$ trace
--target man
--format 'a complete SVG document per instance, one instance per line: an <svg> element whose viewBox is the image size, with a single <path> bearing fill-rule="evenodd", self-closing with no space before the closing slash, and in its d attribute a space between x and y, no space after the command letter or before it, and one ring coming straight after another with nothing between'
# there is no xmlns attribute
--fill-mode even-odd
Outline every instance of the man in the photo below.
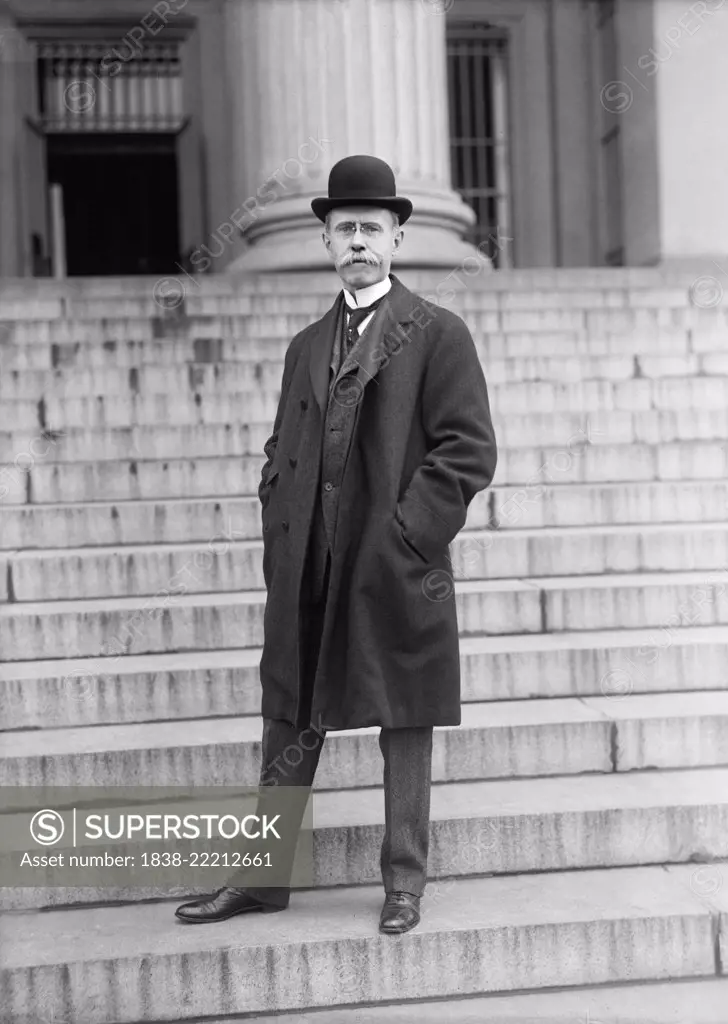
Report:
<svg viewBox="0 0 728 1024"><path fill-rule="evenodd" d="M326 224L322 238L344 287L328 313L294 337L286 353L280 400L260 484L267 597L261 665L263 733L261 784L311 788L326 731L379 726L384 767L385 831L380 863L385 892L379 930L399 934L417 925L427 866L433 727L461 724L458 628L448 546L464 525L469 501L492 481L496 466L496 446L484 376L470 332L458 316L411 293L389 270L413 205L396 194L394 176L388 164L367 155L341 159L330 172L328 198L313 199L312 210ZM178 908L177 917L194 922L220 920L245 911L285 909L291 888L227 886L212 897ZM295 749L297 765L282 754Z"/></svg>

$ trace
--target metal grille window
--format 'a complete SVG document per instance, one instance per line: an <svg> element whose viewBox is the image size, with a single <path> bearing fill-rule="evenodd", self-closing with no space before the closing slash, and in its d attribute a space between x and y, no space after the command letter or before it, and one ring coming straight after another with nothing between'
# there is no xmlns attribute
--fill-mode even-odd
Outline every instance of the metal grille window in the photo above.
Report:
<svg viewBox="0 0 728 1024"><path fill-rule="evenodd" d="M482 23L470 25L456 24L448 28L447 50L449 93L451 165L453 185L476 212L477 221L468 239L489 253L495 267L503 268L513 265L510 175L508 89L508 37L503 31Z"/></svg>
<svg viewBox="0 0 728 1024"><path fill-rule="evenodd" d="M184 121L180 54L177 43L152 44L133 50L129 44L109 43L95 40L79 42L40 42L36 44L39 87L39 116L45 130L56 132L154 132L178 130Z"/></svg>

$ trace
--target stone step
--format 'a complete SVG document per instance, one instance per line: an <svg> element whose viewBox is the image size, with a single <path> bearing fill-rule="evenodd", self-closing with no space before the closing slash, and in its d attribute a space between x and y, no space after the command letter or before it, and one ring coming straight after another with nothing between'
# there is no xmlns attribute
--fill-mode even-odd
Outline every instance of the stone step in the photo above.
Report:
<svg viewBox="0 0 728 1024"><path fill-rule="evenodd" d="M179 360L250 359L255 352L261 359L271 350L278 350L280 359L294 334L287 332L297 319L301 327L311 324L317 312L296 300L296 306L285 319L285 331L278 332L280 316L262 313L180 318L125 318L100 320L49 320L4 322L0 332L0 358L6 368L50 368L87 361L100 365L117 362L119 366L173 361L172 354ZM466 308L459 302L459 312L467 321L474 339L493 358L551 355L575 355L659 352L680 353L723 350L720 341L721 317L711 317L689 327L651 322L635 313L630 321L628 313L587 309L584 328L558 331L532 330L494 330L492 317L499 300L480 296L477 308ZM483 317L489 326L485 331L478 326ZM513 296L503 296L500 301L510 303Z"/></svg>
<svg viewBox="0 0 728 1024"><path fill-rule="evenodd" d="M705 571L724 583L728 582L728 521L709 523L656 525L480 530L463 530L451 544L451 573L454 580L486 580L627 573ZM9 551L0 557L0 567L4 566L4 581L0 583L17 603L37 601L115 597L153 596L161 590L173 594L214 593L263 589L263 544L260 527L253 539L238 540L223 530L203 542L170 544L148 543L124 546L59 548L36 551Z"/></svg>
<svg viewBox="0 0 728 1024"><path fill-rule="evenodd" d="M36 435L44 430L95 429L141 426L189 426L236 423L244 418L245 422L272 424L279 402L279 390L266 389L206 391L148 394L133 393L77 398L51 398L41 401L23 399L6 401L7 421L16 430L28 430ZM660 380L634 379L620 382L590 381L567 384L532 382L495 385L489 388L489 399L493 416L582 413L677 412L689 413L694 410L723 409L728 405L728 376L702 377L671 377Z"/></svg>
<svg viewBox="0 0 728 1024"><path fill-rule="evenodd" d="M0 376L0 397L4 400L28 400L37 402L41 395L45 400L101 396L115 396L138 393L146 395L167 394L179 395L210 390L236 392L259 389L278 391L282 377L283 360L279 358L224 363L207 361L170 365L154 365L126 368L103 367L55 369L9 369ZM551 357L483 359L484 370L489 386L535 382L559 384L577 384L581 382L604 382L617 383L639 379L658 380L699 375L724 377L728 372L728 354L721 350L694 354L676 354Z"/></svg>
<svg viewBox="0 0 728 1024"><path fill-rule="evenodd" d="M0 304L0 318L6 322L78 317L78 312L93 303L103 321L115 317L115 308L130 309L133 303L154 302L136 316L199 316L198 307L211 301L232 302L244 299L261 304L263 311L300 308L303 303L331 302L341 287L330 271L243 277L229 274L194 277L77 278L56 282L45 280L28 283L26 279L5 279ZM410 290L441 296L439 300L470 307L488 303L503 309L625 308L636 309L693 307L704 312L711 308L706 296L695 291L696 274L689 270L668 271L651 268L597 268L502 270L496 274L477 272L471 265L470 272L454 271L445 282L440 271L403 269L397 275Z"/></svg>
<svg viewBox="0 0 728 1024"><path fill-rule="evenodd" d="M728 996L728 979L717 978L712 980L601 986L533 993L432 1000L414 1004L391 1003L286 1014L286 1024L411 1024L415 1020L421 1024L440 1024L444 1020L455 1020L460 1024L560 1024L685 1024L725 1024L725 1001ZM256 1024L279 1024L280 1016L256 1015ZM228 1024L229 1019L216 1018L208 1024Z"/></svg>
<svg viewBox="0 0 728 1024"><path fill-rule="evenodd" d="M338 1008L287 1014L284 1024L414 1024L441 1024L445 1020L460 1024L607 1024L700 1024L725 1024L725 1007L728 1000L728 979L721 977L696 981L676 980L665 982L583 987L568 989L447 999ZM267 1015L255 1017L256 1024L282 1024L280 1015ZM230 1024L230 1018L215 1017L207 1024Z"/></svg>
<svg viewBox="0 0 728 1024"><path fill-rule="evenodd" d="M246 415L231 423L179 426L158 425L96 429L82 428L44 434L28 429L0 433L0 460L24 470L37 459L47 464L129 460L175 459L182 451L190 458L255 455L262 451L272 429L272 422L251 422ZM519 415L494 416L494 426L499 444L510 449L564 446L564 456L589 445L600 449L607 446L630 444L662 445L685 441L728 441L728 407L724 408L634 412L594 410L588 413L534 413Z"/></svg>
<svg viewBox="0 0 728 1024"><path fill-rule="evenodd" d="M227 541L258 538L261 534L261 507L256 496L218 499L209 498L124 501L117 503L95 502L72 504L10 506L0 503L0 550L66 548L95 546L180 543L196 541L219 544ZM471 514L473 522L488 523L488 509L484 491ZM717 508L722 506L722 492L713 494L710 481L705 489ZM702 489L692 495L703 506ZM670 503L666 495L665 508Z"/></svg>
<svg viewBox="0 0 728 1024"><path fill-rule="evenodd" d="M10 334L0 338L0 363L4 370L54 370L60 368L127 368L156 365L175 366L190 362L247 362L282 359L293 336L315 319L316 313L298 311L285 317L257 315L191 319L169 324L155 320L84 321L65 321L19 324ZM513 329L513 314L462 310L481 358L488 360L549 357L578 358L627 355L633 357L668 355L675 356L725 352L723 323L715 322L693 328L627 321L623 316L586 312L586 326L569 330Z"/></svg>
<svg viewBox="0 0 728 1024"><path fill-rule="evenodd" d="M0 396L3 400L22 399L38 402L41 396L46 401L86 398L90 395L103 397L139 394L191 394L211 388L217 393L224 390L239 392L260 389L274 392L279 389L282 377L283 361L261 360L257 362L224 364L194 363L173 367L155 366L125 369L111 368L55 370L11 370L0 375Z"/></svg>
<svg viewBox="0 0 728 1024"><path fill-rule="evenodd" d="M515 635L550 632L719 625L728 623L728 593L725 568L712 572L674 572L489 580L454 580L442 570L434 577L423 572L423 600L428 600L427 588L435 589L440 600L455 596L461 635ZM114 597L0 604L0 646L5 662L101 656L118 659L126 654L192 651L261 646L263 638L264 590L223 593L182 593L178 582L166 581L152 597Z"/></svg>
<svg viewBox="0 0 728 1024"><path fill-rule="evenodd" d="M549 298L555 291L574 291L575 295L583 295L587 288L596 293L632 291L654 293L654 302L664 306L667 293L691 288L696 279L695 267L655 267L601 267L509 269L486 273L458 272L462 283L468 282L468 291L495 292L524 292L526 297L540 291ZM147 297L160 279L155 275L73 277L60 280L45 278L4 278L2 300L7 303L38 299L62 299L68 304L80 299ZM251 276L230 273L196 276L179 273L192 293L206 296L252 294L312 295L337 290L331 268L293 273L282 272ZM433 287L442 280L442 270L429 268L401 268L397 276L410 288ZM453 287L458 286L453 276Z"/></svg>
<svg viewBox="0 0 728 1024"><path fill-rule="evenodd" d="M423 899L423 918L417 930L396 939L376 931L382 899L381 886L342 888L295 893L287 912L233 920L207 928L191 928L176 921L167 902L23 914L5 914L0 921L6 952L0 978L0 998L11 1020L39 1020L39 1015L58 1012L85 1024L122 1024L351 1005L606 983L716 977L716 943L723 942L724 893L701 897L694 864L669 867L633 867L472 879L453 879L440 900Z"/></svg>
<svg viewBox="0 0 728 1024"><path fill-rule="evenodd" d="M628 700L611 696L464 703L461 726L435 729L432 780L442 782L671 768L710 767L728 765L728 692L695 691L686 693L630 695ZM152 779L157 786L255 786L258 782L262 720L256 716L5 732L0 750L0 786L144 786ZM318 790L380 786L383 772L376 728L333 732L326 739L314 786Z"/></svg>
<svg viewBox="0 0 728 1024"><path fill-rule="evenodd" d="M153 544L254 539L260 535L260 503L257 495L243 498L153 499L49 505L9 505L0 501L0 550L66 548L116 545ZM555 527L704 522L719 521L728 511L728 480L705 481L546 485L525 487L493 487L476 495L468 509L466 529L480 529L494 523L504 530Z"/></svg>
<svg viewBox="0 0 728 1024"><path fill-rule="evenodd" d="M127 459L69 463L49 462L41 456L63 441L60 437L56 442L44 441L27 452L17 452L13 460L0 467L0 498L5 506L67 502L114 502L143 499L222 498L256 494L264 461L263 455L153 459L138 453ZM588 423L554 447L499 448L494 487L517 486L518 509L540 502L545 485L679 482L718 480L722 483L728 476L728 446L720 441L687 441L659 444L587 444Z"/></svg>
<svg viewBox="0 0 728 1024"><path fill-rule="evenodd" d="M136 655L113 658L80 658L0 664L0 724L10 730L260 714L259 647L236 649ZM725 689L728 664L728 626L669 628L663 625L660 630L585 631L577 633L529 634L518 637L462 637L460 641L461 689L463 702L497 701L570 696L606 696L616 701L626 699L630 694Z"/></svg>
<svg viewBox="0 0 728 1024"><path fill-rule="evenodd" d="M64 307L56 301L38 304L0 303L0 345L81 343L98 339L124 341L151 340L162 337L220 337L229 331L233 334L242 326L249 327L265 317L267 337L273 319L308 316L304 326L325 313L338 295L336 279L331 280L306 293L283 284L272 291L264 287L234 289L234 294L182 295L178 288L168 302L148 303L150 289L132 301L116 296L97 297L84 302L67 300ZM606 288L550 291L503 287L503 282L495 282L497 288L436 288L441 282L427 281L412 288L425 300L455 311L466 319L481 312L542 317L571 311L582 319L573 331L623 331L637 326L643 331L688 329L698 331L725 323L725 310L720 303L694 302L690 288L618 290ZM542 322L535 326L517 330L543 330Z"/></svg>
<svg viewBox="0 0 728 1024"><path fill-rule="evenodd" d="M39 452L37 459L32 453L19 453L12 462L0 467L0 498L6 507L16 504L72 502L121 501L152 498L169 500L206 497L218 499L256 494L265 460L263 456L223 457L197 459L179 458L160 460L143 460L139 459L78 463L47 463L42 460L41 454L50 448L48 441L32 449ZM720 452L710 452L711 468L719 460Z"/></svg>
<svg viewBox="0 0 728 1024"><path fill-rule="evenodd" d="M477 504L468 525L474 528L494 523L503 528L566 527L584 525L612 525L634 523L696 522L722 519L728 510L728 481L687 479L651 482L537 485L493 487L484 493L492 495L492 513L482 522ZM8 516L14 515L14 510L8 509Z"/></svg>
<svg viewBox="0 0 728 1024"><path fill-rule="evenodd" d="M132 655L114 659L111 667L107 658L17 662L0 665L0 719L7 729L239 715L260 713L260 690L258 675L259 647L216 651ZM725 688L728 630L722 626L669 629L663 626L657 635L654 630L586 631L579 633L536 634L519 636L517 652L510 637L461 637L462 701L507 700L549 696L604 695L620 701L632 693Z"/></svg>
<svg viewBox="0 0 728 1024"><path fill-rule="evenodd" d="M587 330L607 326L611 331L634 327L700 327L706 324L725 324L725 310L720 302L710 302L709 289L702 295L687 287L655 289L644 288L620 292L607 289L576 291L561 288L556 291L511 289L474 288L465 277L457 284L435 278L423 279L411 288L426 302L434 302L470 319L479 315L492 317L492 330ZM159 330L184 327L190 318L266 317L269 323L278 322L278 330L289 335L322 316L330 307L341 288L333 275L314 290L284 288L271 293L258 289L225 294L170 279L155 282L147 291L133 296L80 297L48 299L27 303L7 301L0 304L0 320L10 325L15 321L67 320L101 322L107 330L116 320L153 320Z"/></svg>
<svg viewBox="0 0 728 1024"><path fill-rule="evenodd" d="M433 901L446 892L450 879L471 876L715 860L728 857L728 768L651 773L647 779L631 773L501 781L434 784L431 794L428 869L428 900ZM383 795L380 787L357 790L355 803L348 792L316 792L311 800L313 887L370 885L380 880L379 854L384 831ZM171 878L144 885L136 872L130 885L102 870L92 882L84 878L82 887L55 886L52 876L39 869L27 878L35 883L0 893L2 910L94 903L129 902L180 895ZM160 812L160 806L141 791L139 800L114 805L114 814ZM139 856L139 844L113 843L113 855ZM234 813L239 804L221 794L217 814ZM189 887L185 892L209 892L209 882ZM167 805L167 813L182 813L179 806ZM221 868L220 885L230 876ZM241 844L231 844L230 850L243 848Z"/></svg>
<svg viewBox="0 0 728 1024"><path fill-rule="evenodd" d="M12 296L4 286L0 310L0 320L6 323L55 319L106 321L133 319L183 320L187 317L239 316L260 313L282 317L305 310L310 313L309 322L330 308L341 287L332 273L317 279L301 277L299 282L269 280L263 288L256 279L241 287L212 287L196 278L180 276L154 280L127 291L96 289L96 293L58 288L54 294L51 289ZM463 274L454 273L444 280L441 275L403 274L401 281L423 298L459 311L496 310L504 316L524 313L558 319L573 314L567 322L584 323L584 316L598 311L669 322L670 317L691 322L710 316L719 317L723 311L710 288L696 292L694 275L685 275L673 284L647 279L634 286L626 281L615 286L593 278L593 284L580 287L562 277L552 279L553 287L541 284L529 289L524 278L483 273L483 265Z"/></svg>

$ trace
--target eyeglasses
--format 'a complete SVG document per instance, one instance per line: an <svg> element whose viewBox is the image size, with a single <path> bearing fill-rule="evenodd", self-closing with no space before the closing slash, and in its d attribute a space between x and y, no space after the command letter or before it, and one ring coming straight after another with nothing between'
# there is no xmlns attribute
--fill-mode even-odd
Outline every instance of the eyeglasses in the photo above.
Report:
<svg viewBox="0 0 728 1024"><path fill-rule="evenodd" d="M382 234L383 230L382 226L375 222L342 222L336 226L334 230L337 235L344 238L348 238L353 237L356 231L359 227L363 236L370 238L374 238Z"/></svg>

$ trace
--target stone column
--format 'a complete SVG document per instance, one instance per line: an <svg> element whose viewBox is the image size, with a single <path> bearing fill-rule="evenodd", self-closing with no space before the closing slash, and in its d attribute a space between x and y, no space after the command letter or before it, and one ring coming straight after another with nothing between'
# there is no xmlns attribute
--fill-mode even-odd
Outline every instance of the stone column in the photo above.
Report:
<svg viewBox="0 0 728 1024"><path fill-rule="evenodd" d="M2 214L3 225L0 231L0 277L23 275L23 254L21 228L19 180L22 140L20 119L18 113L18 91L22 54L20 49L22 41L7 3L0 3L0 210Z"/></svg>
<svg viewBox="0 0 728 1024"><path fill-rule="evenodd" d="M227 69L233 133L232 150L235 212L230 218L240 226L249 248L229 269L264 270L305 269L330 266L320 237L322 226L310 209L311 197L326 194L330 167L343 156L365 153L383 158L394 168L398 193L410 197L415 209L405 228L405 241L396 266L456 266L475 249L461 240L475 216L450 186L444 5L418 0L226 0Z"/></svg>

